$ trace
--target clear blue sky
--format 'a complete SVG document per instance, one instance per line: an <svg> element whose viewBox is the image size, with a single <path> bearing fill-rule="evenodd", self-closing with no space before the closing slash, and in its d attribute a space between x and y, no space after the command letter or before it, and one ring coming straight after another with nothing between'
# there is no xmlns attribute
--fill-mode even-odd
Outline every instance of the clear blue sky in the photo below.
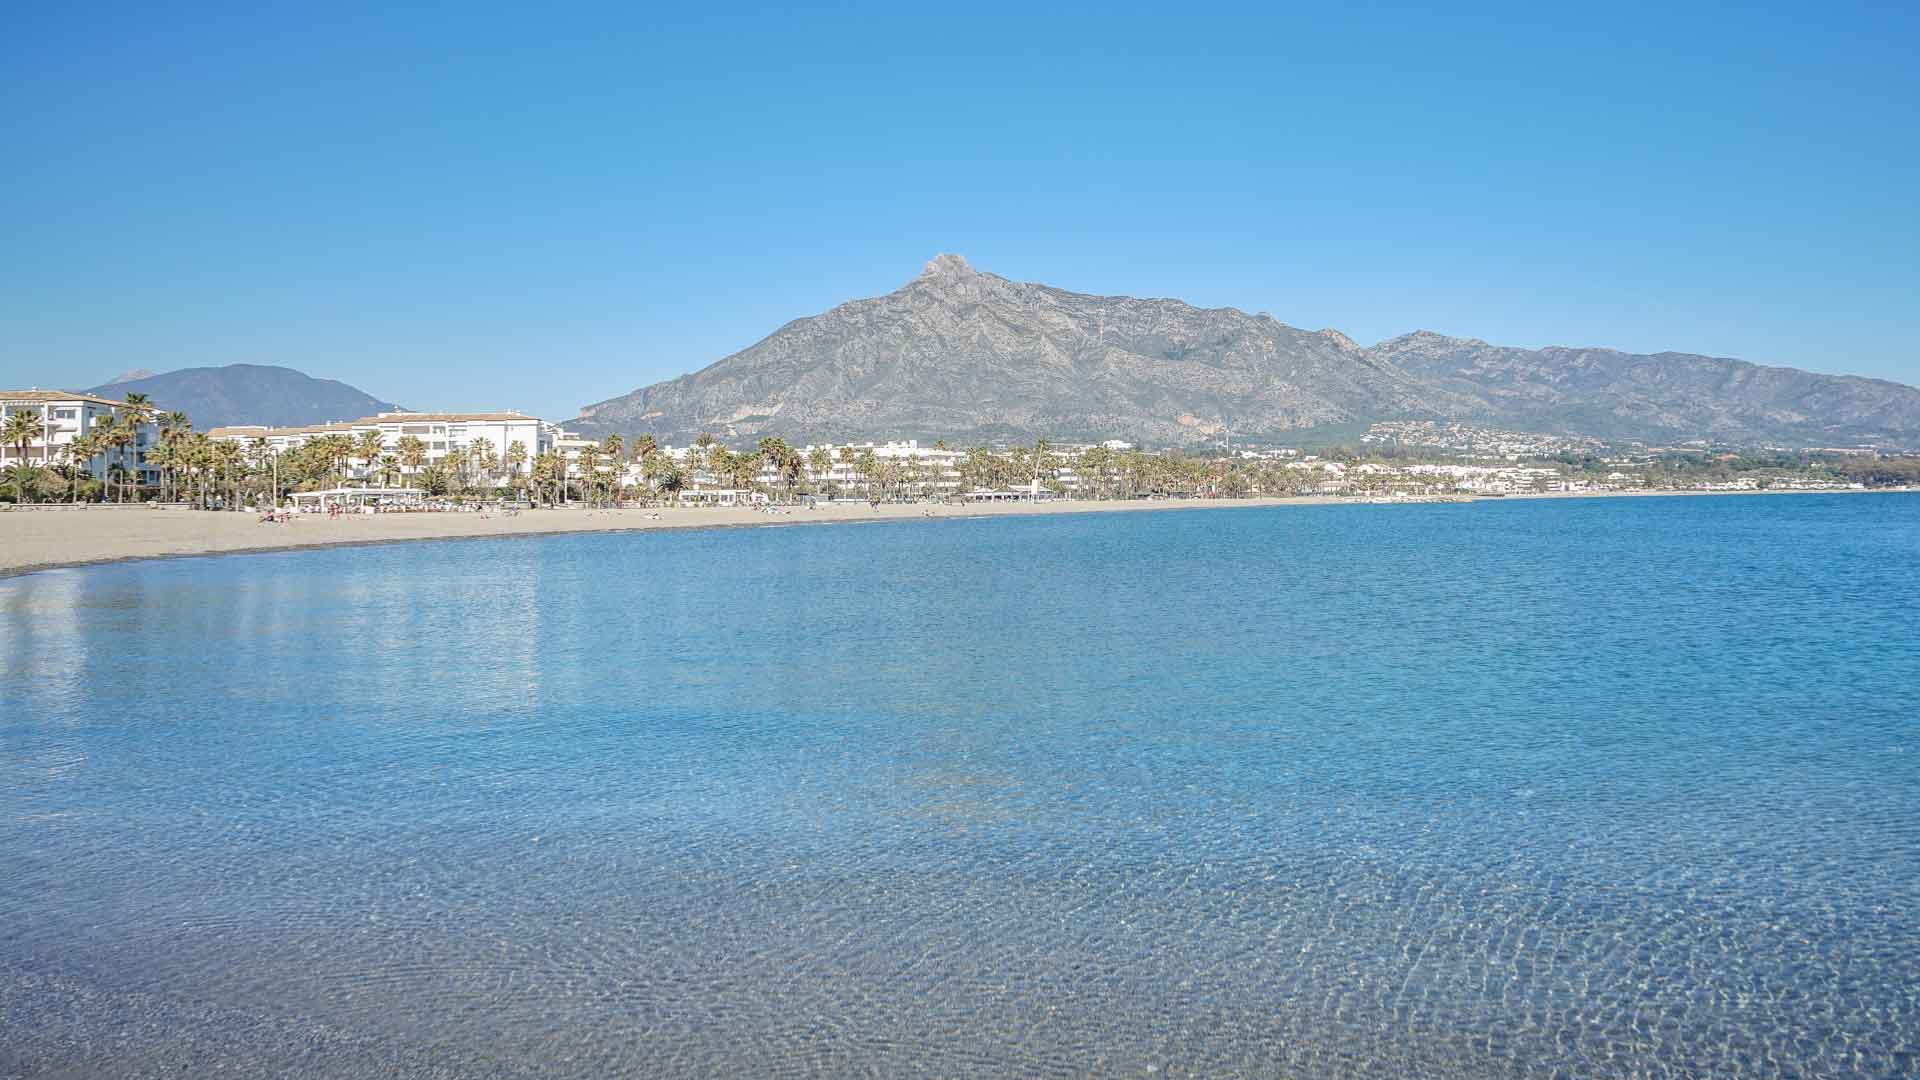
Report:
<svg viewBox="0 0 1920 1080"><path fill-rule="evenodd" d="M1920 4L1606 4L1575 14L1532 5L1418 4L1200 7L1126 13L969 5L949 16L895 3L869 10L636 5L8 5L0 21L0 384L88 385L132 368L280 362L419 407L523 407L551 416L702 366L803 315L897 287L941 250L1013 279L1262 310L1304 328L1335 327L1366 343L1421 327L1519 345L1573 344L1696 351L1920 383L1913 328L1920 315Z"/></svg>

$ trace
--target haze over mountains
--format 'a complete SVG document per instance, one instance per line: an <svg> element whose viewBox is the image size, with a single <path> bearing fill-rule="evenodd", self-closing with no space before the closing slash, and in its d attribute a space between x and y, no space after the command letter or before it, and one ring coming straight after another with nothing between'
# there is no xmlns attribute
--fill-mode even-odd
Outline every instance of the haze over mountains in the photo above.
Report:
<svg viewBox="0 0 1920 1080"><path fill-rule="evenodd" d="M1086 295L977 272L957 255L940 255L907 285L882 297L848 302L820 315L794 320L755 344L696 372L586 407L571 425L588 434L649 432L676 443L708 431L733 440L776 434L802 441L914 436L968 442L998 439L1123 437L1155 445L1203 442L1229 426L1236 436L1283 437L1307 429L1398 419L1456 420L1524 429L1656 442L1702 438L1731 443L1920 446L1920 390L1887 381L1817 374L1691 354L1634 355L1603 349L1515 349L1421 331L1364 348L1335 330L1308 331L1231 308L1201 309L1178 300Z"/></svg>
<svg viewBox="0 0 1920 1080"><path fill-rule="evenodd" d="M118 400L130 392L145 393L161 409L185 411L197 430L236 424L287 426L353 419L400 408L339 381L313 378L294 369L270 365L234 364L225 366L188 368L160 374L131 372L87 392Z"/></svg>

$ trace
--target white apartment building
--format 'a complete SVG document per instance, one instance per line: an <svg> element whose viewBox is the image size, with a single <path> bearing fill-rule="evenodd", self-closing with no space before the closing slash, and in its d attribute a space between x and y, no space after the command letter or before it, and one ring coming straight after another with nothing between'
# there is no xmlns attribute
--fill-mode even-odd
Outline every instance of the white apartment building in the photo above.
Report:
<svg viewBox="0 0 1920 1080"><path fill-rule="evenodd" d="M516 469L522 476L531 474L533 457L553 449L566 433L541 419L516 412L388 412L348 422L281 428L234 426L214 428L207 432L209 438L250 444L262 440L273 452L283 452L325 435L344 435L357 444L365 432L379 432L383 454L397 454L400 440L410 436L419 440L425 448L423 467L438 465L451 455L467 453L484 439L498 458L502 476L508 471L507 456L514 443L521 443L527 453ZM351 477L368 480L377 470L377 463L356 455L350 462ZM415 471L403 466L402 473Z"/></svg>
<svg viewBox="0 0 1920 1080"><path fill-rule="evenodd" d="M580 463L582 455L589 449L599 452L603 444L600 440L584 438L555 428L549 448L558 454L565 466L567 480L578 480L583 478L584 472Z"/></svg>
<svg viewBox="0 0 1920 1080"><path fill-rule="evenodd" d="M861 473L859 463L866 452L871 451L877 461L893 463L905 467L907 484L916 487L924 485L943 492L958 491L962 485L960 466L965 454L957 450L920 446L916 439L896 442L855 444L818 444L829 456L832 464L824 471L816 470L810 461L816 446L811 445L798 449L808 479L817 485L830 485L844 492L867 491L867 478ZM781 478L770 469L763 469L759 477L760 482L776 486ZM852 460L843 460L843 449Z"/></svg>
<svg viewBox="0 0 1920 1080"><path fill-rule="evenodd" d="M898 467L900 487L909 492L957 493L964 488L961 466L966 456L964 451L921 445L915 440L850 444L809 444L795 449L802 463L802 482L816 494L832 493L842 497L863 497L869 493L869 478L862 472L862 462L869 451L876 460ZM655 453L682 468L687 496L700 497L733 491L734 476L716 474L705 466L706 456L696 447L661 445ZM1048 482L1069 493L1083 486L1075 471L1075 447L1064 447L1053 453L1054 466L1041 490L1048 490ZM579 456L586 448L600 449L602 442L561 433L554 446L567 462L569 478L580 479ZM762 461L755 474L755 484L777 492L785 486L785 476ZM619 478L626 487L641 488L648 482L640 461L626 461ZM826 467L816 468L813 459L817 450L827 454ZM754 447L733 451L737 456L754 454Z"/></svg>
<svg viewBox="0 0 1920 1080"><path fill-rule="evenodd" d="M39 437L28 443L23 454L16 444L0 448L0 467L22 462L33 465L50 466L66 463L65 447L76 439L90 435L117 419L126 403L80 393L36 390L0 391L0 419L19 413L31 413L41 421ZM158 427L150 422L138 430L134 444L124 450L114 449L93 456L84 466L95 479L104 479L112 467L139 468L143 484L158 482L157 470L145 466L145 452L158 442Z"/></svg>

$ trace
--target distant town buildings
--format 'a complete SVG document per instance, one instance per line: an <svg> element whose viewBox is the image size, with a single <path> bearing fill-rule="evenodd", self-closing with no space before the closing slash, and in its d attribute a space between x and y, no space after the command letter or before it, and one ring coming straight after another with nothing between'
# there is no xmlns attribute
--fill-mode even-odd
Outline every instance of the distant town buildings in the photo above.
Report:
<svg viewBox="0 0 1920 1080"><path fill-rule="evenodd" d="M1614 457L1598 440L1427 422L1373 424L1356 450L1307 453L1289 447L1256 447L1209 455L1145 453L1126 440L959 449L905 440L763 448L705 439L685 446L656 445L646 437L593 439L519 412L393 412L346 422L283 428L235 426L209 430L208 438L284 452L337 436L327 477L332 483L381 488L422 479L433 489L480 494L508 489L534 497L612 502L663 497L686 504L735 505L804 496L824 499L929 498L969 500L1314 494L1377 500L1610 492L1647 489L1736 490L1849 486L1837 478L1778 470L1764 475L1677 477L1653 449L1637 448ZM109 416L117 403L68 395L48 415L94 408Z"/></svg>
<svg viewBox="0 0 1920 1080"><path fill-rule="evenodd" d="M1567 452L1591 453L1603 450L1606 444L1594 438L1502 430L1455 423L1441 423L1430 421L1398 421L1372 424L1359 440L1363 446L1390 446L1442 450L1468 455L1514 459L1550 456Z"/></svg>

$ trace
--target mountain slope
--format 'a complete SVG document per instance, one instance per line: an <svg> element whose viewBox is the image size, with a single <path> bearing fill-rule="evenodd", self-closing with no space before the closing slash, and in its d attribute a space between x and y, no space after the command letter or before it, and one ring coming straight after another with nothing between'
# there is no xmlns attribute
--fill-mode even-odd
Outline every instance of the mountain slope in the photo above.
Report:
<svg viewBox="0 0 1920 1080"><path fill-rule="evenodd" d="M738 439L776 432L790 438L839 440L885 435L972 439L1045 435L1064 438L1126 436L1158 443L1191 442L1219 430L1277 431L1392 415L1452 416L1478 406L1474 399L1434 390L1334 331L1309 332L1232 309L1199 309L1176 300L1089 296L979 273L957 256L941 255L908 285L886 296L843 304L821 315L791 322L760 342L693 374L587 407L575 425L590 432L647 430L676 441L707 431Z"/></svg>
<svg viewBox="0 0 1920 1080"><path fill-rule="evenodd" d="M197 429L240 424L283 426L352 419L401 408L336 380L316 379L288 367L236 364L221 367L188 368L142 378L122 379L95 388L89 392L117 399L130 392L146 393L160 409L185 411Z"/></svg>
<svg viewBox="0 0 1920 1080"><path fill-rule="evenodd" d="M1888 382L1823 375L1687 354L1640 356L1599 349L1511 349L1421 331L1365 349L1333 330L1307 331L1233 309L1201 309L1176 300L1084 295L975 271L956 255L940 255L902 289L790 322L760 341L699 371L586 407L573 425L588 434L648 432L677 443L706 431L737 442L775 433L799 441L910 437L981 441L1047 436L1064 439L1123 437L1157 445L1199 442L1221 432L1279 437L1297 429L1395 419L1464 420L1522 429L1659 441L1699 438L1748 443L1920 445L1920 391Z"/></svg>
<svg viewBox="0 0 1920 1080"><path fill-rule="evenodd" d="M1478 395L1486 401L1487 414L1511 425L1534 429L1653 440L1706 439L1738 443L1779 442L1803 445L1879 444L1906 447L1920 444L1920 390L1884 380L1817 374L1790 368L1762 366L1732 359L1680 353L1630 354L1608 349L1548 348L1528 351L1421 331L1380 343L1374 350L1385 359L1442 389Z"/></svg>

